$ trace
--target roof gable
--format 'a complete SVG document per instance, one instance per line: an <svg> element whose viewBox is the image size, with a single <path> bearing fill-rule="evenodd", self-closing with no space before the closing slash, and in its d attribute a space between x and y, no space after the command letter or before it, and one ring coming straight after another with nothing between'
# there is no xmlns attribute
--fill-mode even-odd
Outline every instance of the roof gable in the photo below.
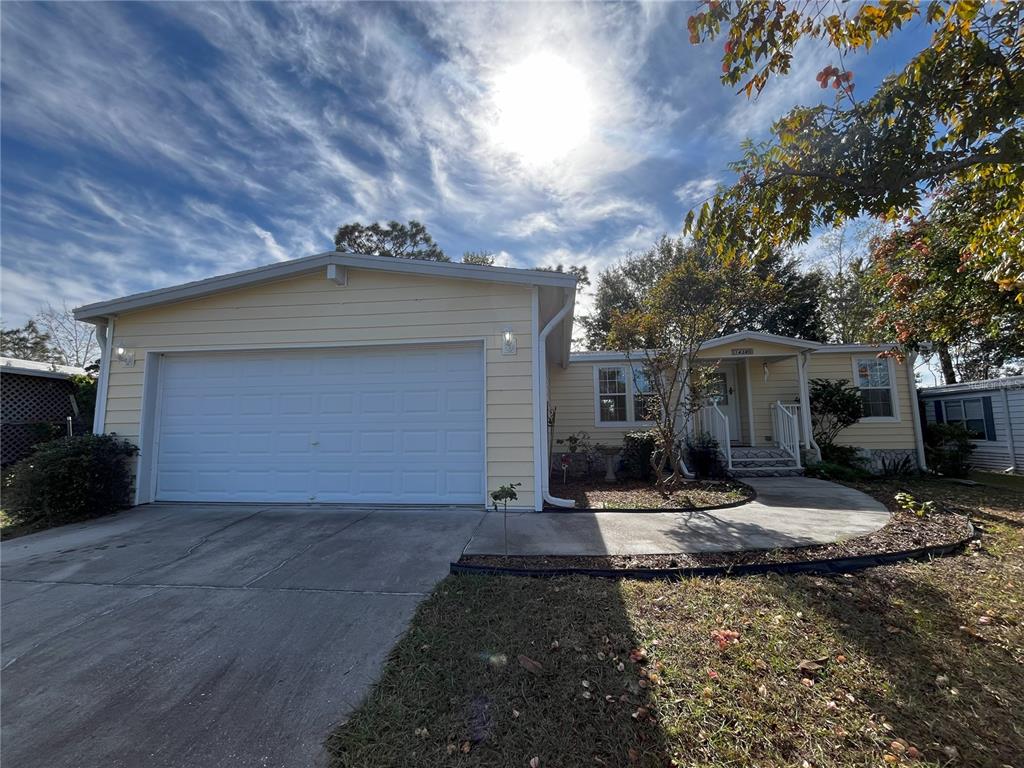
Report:
<svg viewBox="0 0 1024 768"><path fill-rule="evenodd" d="M375 256L332 251L205 279L82 306L73 311L77 320L88 321L123 312L162 305L211 295L216 293L303 274L332 266L413 274L490 282L572 288L576 286L576 278L568 274L539 270L531 270Z"/></svg>

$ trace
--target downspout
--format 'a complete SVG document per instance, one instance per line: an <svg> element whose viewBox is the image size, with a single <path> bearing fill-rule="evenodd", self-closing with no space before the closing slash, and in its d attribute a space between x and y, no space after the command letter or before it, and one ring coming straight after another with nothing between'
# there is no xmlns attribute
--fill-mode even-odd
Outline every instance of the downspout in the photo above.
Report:
<svg viewBox="0 0 1024 768"><path fill-rule="evenodd" d="M1011 464L1008 470L1009 473L1016 474L1018 469L1012 419L1010 409L1007 387L1002 387L1001 389L1007 432L1007 445Z"/></svg>
<svg viewBox="0 0 1024 768"><path fill-rule="evenodd" d="M813 435L812 420L810 410L809 386L807 376L809 351L802 351L800 355L800 381L801 399L804 406L801 410L802 418L807 439L807 445L810 451L816 458L819 464L822 460L821 450L816 442Z"/></svg>
<svg viewBox="0 0 1024 768"><path fill-rule="evenodd" d="M575 507L575 501L552 496L549 489L550 475L550 466L547 459L548 452L547 408L548 401L547 376L546 339L551 332L570 312L574 305L575 295L567 290L567 297L564 305L559 311L544 327L538 335L537 351L538 363L538 394L536 406L540 425L540 459L543 466L541 485L543 501L557 507L570 508Z"/></svg>
<svg viewBox="0 0 1024 768"><path fill-rule="evenodd" d="M97 393L94 411L93 434L104 434L108 387L114 329L114 317L108 317L105 322L96 322L96 335L99 342L101 355L99 375L97 385Z"/></svg>
<svg viewBox="0 0 1024 768"><path fill-rule="evenodd" d="M911 416L914 429L915 443L918 461L921 471L926 471L927 469L922 427L920 417L920 406L916 383L914 376L914 367L917 356L916 352L909 352L905 362L909 391L913 396L911 406Z"/></svg>

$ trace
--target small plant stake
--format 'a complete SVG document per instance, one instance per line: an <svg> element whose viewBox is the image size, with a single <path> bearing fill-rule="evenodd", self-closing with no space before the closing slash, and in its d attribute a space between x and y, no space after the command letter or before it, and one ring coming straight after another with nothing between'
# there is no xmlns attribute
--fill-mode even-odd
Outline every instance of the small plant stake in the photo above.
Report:
<svg viewBox="0 0 1024 768"><path fill-rule="evenodd" d="M517 500L518 496L515 489L523 484L520 483L512 483L501 486L490 494L495 512L498 512L498 503L503 502L503 518L504 544L505 556L508 557L507 520L507 505L510 500Z"/></svg>

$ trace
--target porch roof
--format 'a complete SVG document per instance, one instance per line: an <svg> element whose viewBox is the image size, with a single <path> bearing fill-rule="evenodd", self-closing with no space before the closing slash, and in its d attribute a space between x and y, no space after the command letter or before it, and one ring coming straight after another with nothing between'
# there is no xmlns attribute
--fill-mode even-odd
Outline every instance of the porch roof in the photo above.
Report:
<svg viewBox="0 0 1024 768"><path fill-rule="evenodd" d="M753 331L742 331L711 340L703 344L700 349L701 356L712 357L718 356L737 357L763 357L784 355L816 350L822 347L822 343Z"/></svg>

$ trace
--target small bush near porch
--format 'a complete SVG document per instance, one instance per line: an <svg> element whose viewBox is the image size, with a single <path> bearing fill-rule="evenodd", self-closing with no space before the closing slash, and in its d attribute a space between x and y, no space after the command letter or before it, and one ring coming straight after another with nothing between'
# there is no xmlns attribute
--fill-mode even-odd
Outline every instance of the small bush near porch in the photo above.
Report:
<svg viewBox="0 0 1024 768"><path fill-rule="evenodd" d="M753 491L749 486L733 481L687 481L675 487L666 496L657 490L652 481L630 480L617 483L609 483L600 478L572 480L565 482L552 478L550 490L558 498L575 499L577 508L619 510L676 509L687 510L706 509L737 504L753 497Z"/></svg>

